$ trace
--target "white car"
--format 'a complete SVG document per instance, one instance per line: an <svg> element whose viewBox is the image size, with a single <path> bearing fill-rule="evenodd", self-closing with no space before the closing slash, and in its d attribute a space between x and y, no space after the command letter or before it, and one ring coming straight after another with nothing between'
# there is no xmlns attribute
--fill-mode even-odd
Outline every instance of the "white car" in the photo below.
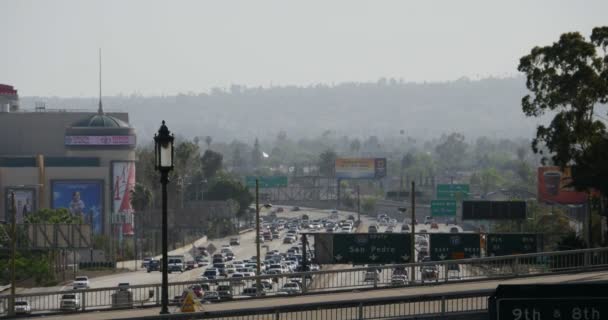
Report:
<svg viewBox="0 0 608 320"><path fill-rule="evenodd" d="M31 314L31 307L27 301L15 301L15 313L19 315L22 314Z"/></svg>
<svg viewBox="0 0 608 320"><path fill-rule="evenodd" d="M81 289L89 289L90 285L89 280L87 276L77 276L73 282L73 288L74 290Z"/></svg>
<svg viewBox="0 0 608 320"><path fill-rule="evenodd" d="M302 291L298 283L294 282L288 282L290 283L285 283L283 287L282 287L280 291L281 293L292 294L300 294Z"/></svg>
<svg viewBox="0 0 608 320"><path fill-rule="evenodd" d="M408 285L409 281L409 280L406 275L393 275L391 279L391 285L396 286L401 286Z"/></svg>
<svg viewBox="0 0 608 320"><path fill-rule="evenodd" d="M61 296L60 305L60 309L62 310L66 310L75 311L80 309L81 307L79 294L65 294Z"/></svg>

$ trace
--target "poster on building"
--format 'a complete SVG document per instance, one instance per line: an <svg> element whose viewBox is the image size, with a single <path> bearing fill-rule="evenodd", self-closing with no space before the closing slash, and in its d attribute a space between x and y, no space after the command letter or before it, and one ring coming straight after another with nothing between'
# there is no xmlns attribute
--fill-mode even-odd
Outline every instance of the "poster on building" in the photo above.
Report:
<svg viewBox="0 0 608 320"><path fill-rule="evenodd" d="M131 192L135 186L135 162L131 161L114 161L112 164L112 198L113 214L117 215L124 216L122 227L123 235L133 235L134 229L134 219L133 215L134 211L131 204Z"/></svg>
<svg viewBox="0 0 608 320"><path fill-rule="evenodd" d="M386 158L337 158L335 161L335 177L341 179L368 179L381 178L386 176Z"/></svg>
<svg viewBox="0 0 608 320"><path fill-rule="evenodd" d="M15 200L14 198L16 210L15 215L17 224L22 224L27 216L36 210L35 201L35 197L36 193L34 188L7 187L5 190L5 214L4 221L8 222L12 222L12 212L13 208L12 203L11 193L14 192Z"/></svg>
<svg viewBox="0 0 608 320"><path fill-rule="evenodd" d="M93 233L98 234L103 233L103 180L51 180L52 198L52 208L67 208L72 215L82 216L83 223L92 225Z"/></svg>
<svg viewBox="0 0 608 320"><path fill-rule="evenodd" d="M566 168L563 170L556 166L538 167L538 198L541 202L565 204L581 204L586 202L588 196L583 192L578 192L568 185L572 182L570 168Z"/></svg>

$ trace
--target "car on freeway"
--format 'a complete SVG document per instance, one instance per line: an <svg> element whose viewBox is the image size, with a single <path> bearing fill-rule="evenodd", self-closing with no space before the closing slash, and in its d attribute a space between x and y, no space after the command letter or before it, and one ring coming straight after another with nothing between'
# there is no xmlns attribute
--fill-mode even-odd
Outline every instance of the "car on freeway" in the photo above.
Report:
<svg viewBox="0 0 608 320"><path fill-rule="evenodd" d="M64 294L61 296L60 305L60 309L64 311L76 311L80 309L81 307L80 299L80 295L72 293L73 294Z"/></svg>
<svg viewBox="0 0 608 320"><path fill-rule="evenodd" d="M451 233L459 233L459 229L456 227L451 227L449 231Z"/></svg>
<svg viewBox="0 0 608 320"><path fill-rule="evenodd" d="M284 208L282 207L278 207L277 210L278 213L280 213L284 212Z"/></svg>
<svg viewBox="0 0 608 320"><path fill-rule="evenodd" d="M394 231L393 227L391 226L389 226L385 231L385 233L393 233Z"/></svg>
<svg viewBox="0 0 608 320"><path fill-rule="evenodd" d="M398 267L394 269L392 274L393 276L398 275L402 275L407 276L408 274L408 272L406 268L404 267Z"/></svg>
<svg viewBox="0 0 608 320"><path fill-rule="evenodd" d="M460 268L459 264L450 264L447 266L448 270L448 279L460 279Z"/></svg>
<svg viewBox="0 0 608 320"><path fill-rule="evenodd" d="M14 308L15 314L20 315L27 315L31 314L31 307L28 302L29 301L15 301L15 305Z"/></svg>
<svg viewBox="0 0 608 320"><path fill-rule="evenodd" d="M378 272L370 271L372 272L369 271L365 272L364 281L366 282L375 281L379 281L380 279L379 274Z"/></svg>
<svg viewBox="0 0 608 320"><path fill-rule="evenodd" d="M152 258L147 257L149 258L144 258L142 261L141 267L143 268L147 268L148 264Z"/></svg>
<svg viewBox="0 0 608 320"><path fill-rule="evenodd" d="M376 225L370 225L368 228L368 233L377 233L378 231L378 229Z"/></svg>
<svg viewBox="0 0 608 320"><path fill-rule="evenodd" d="M242 295L252 297L254 297L258 295L258 289L254 284L253 286L243 289L242 294ZM264 296L266 295L266 290L262 290L264 289L260 290L259 291L259 295Z"/></svg>
<svg viewBox="0 0 608 320"><path fill-rule="evenodd" d="M272 238L275 239L280 239L280 232L278 231L273 231L272 234Z"/></svg>
<svg viewBox="0 0 608 320"><path fill-rule="evenodd" d="M160 261L158 260L150 260L147 267L147 271L148 273L152 271L160 271Z"/></svg>
<svg viewBox="0 0 608 320"><path fill-rule="evenodd" d="M285 283L279 292L281 294L287 294L291 295L294 294L298 294L302 293L302 290L299 284L295 282L287 282L289 283Z"/></svg>
<svg viewBox="0 0 608 320"><path fill-rule="evenodd" d="M423 282L426 281L431 280L429 281L434 281L438 280L438 271L437 266L433 265L426 265L421 267L421 279Z"/></svg>
<svg viewBox="0 0 608 320"><path fill-rule="evenodd" d="M229 285L224 285L226 284L222 285L218 285L216 289L219 295L222 300L229 300L233 299L233 291L231 286Z"/></svg>
<svg viewBox="0 0 608 320"><path fill-rule="evenodd" d="M120 283L118 283L117 287L117 291L120 292L131 292L130 283L124 282Z"/></svg>
<svg viewBox="0 0 608 320"><path fill-rule="evenodd" d="M296 242L296 240L295 236L292 236L288 235L283 239L283 243L286 244L291 244L295 242Z"/></svg>
<svg viewBox="0 0 608 320"><path fill-rule="evenodd" d="M81 289L89 289L90 285L90 284L89 280L87 276L78 276L74 279L73 284L73 288L74 290Z"/></svg>
<svg viewBox="0 0 608 320"><path fill-rule="evenodd" d="M209 261L208 259L201 256L197 256L195 260L196 260L198 267L203 267L209 265Z"/></svg>
<svg viewBox="0 0 608 320"><path fill-rule="evenodd" d="M439 227L437 223L436 222L432 222L430 228L433 229L439 229Z"/></svg>
<svg viewBox="0 0 608 320"><path fill-rule="evenodd" d="M295 207L292 207L291 211L300 211L300 208L297 206L293 206Z"/></svg>
<svg viewBox="0 0 608 320"><path fill-rule="evenodd" d="M406 233L410 231L410 229L408 225L407 224L403 224L401 227L401 231L402 233Z"/></svg>
<svg viewBox="0 0 608 320"><path fill-rule="evenodd" d="M230 241L230 245L232 246L236 246L240 245L240 239L238 238L231 238Z"/></svg>
<svg viewBox="0 0 608 320"><path fill-rule="evenodd" d="M351 228L349 227L342 227L340 230L341 233L351 233Z"/></svg>
<svg viewBox="0 0 608 320"><path fill-rule="evenodd" d="M220 273L218 269L207 269L202 275L201 273L201 278L203 277L209 280L214 280L219 278L220 277Z"/></svg>
<svg viewBox="0 0 608 320"><path fill-rule="evenodd" d="M187 288L191 290L193 290L192 291L196 297L200 298L203 297L204 291L201 285L196 284L191 286Z"/></svg>
<svg viewBox="0 0 608 320"><path fill-rule="evenodd" d="M427 225L432 223L433 221L433 217L429 216L426 216L424 222L424 224L428 224Z"/></svg>
<svg viewBox="0 0 608 320"><path fill-rule="evenodd" d="M409 280L406 275L393 275L391 278L391 285L394 286L404 286L409 284Z"/></svg>
<svg viewBox="0 0 608 320"><path fill-rule="evenodd" d="M217 302L221 301L221 298L218 292L216 291L206 291L203 296L203 297L202 301L211 303L212 302Z"/></svg>
<svg viewBox="0 0 608 320"><path fill-rule="evenodd" d="M198 267L198 263L196 261L192 260L188 261L187 261L185 265L185 270L192 270L197 267Z"/></svg>
<svg viewBox="0 0 608 320"><path fill-rule="evenodd" d="M426 229L422 229L418 231L420 232L418 233L428 233Z"/></svg>

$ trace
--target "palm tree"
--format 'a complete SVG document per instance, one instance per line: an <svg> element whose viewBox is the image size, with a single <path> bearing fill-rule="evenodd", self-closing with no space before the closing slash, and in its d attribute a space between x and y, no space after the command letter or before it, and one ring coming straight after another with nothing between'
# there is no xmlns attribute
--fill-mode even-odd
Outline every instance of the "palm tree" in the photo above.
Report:
<svg viewBox="0 0 608 320"><path fill-rule="evenodd" d="M134 188L131 192L131 204L134 210L138 212L143 211L148 208L152 205L152 200L153 196L151 191L144 185L140 183L137 183Z"/></svg>

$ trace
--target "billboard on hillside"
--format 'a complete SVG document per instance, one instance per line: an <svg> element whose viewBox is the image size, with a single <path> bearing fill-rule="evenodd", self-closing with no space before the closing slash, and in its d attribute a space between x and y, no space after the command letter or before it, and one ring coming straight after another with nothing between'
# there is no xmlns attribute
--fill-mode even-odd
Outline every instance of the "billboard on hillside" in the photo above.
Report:
<svg viewBox="0 0 608 320"><path fill-rule="evenodd" d="M92 225L93 234L99 234L103 233L103 180L51 180L52 198L51 204L53 208L67 208L72 215L77 215L83 217L83 223Z"/></svg>
<svg viewBox="0 0 608 320"><path fill-rule="evenodd" d="M571 171L569 167L568 167L563 170L556 166L538 167L538 200L542 202L566 204L581 204L586 202L587 198L586 193L576 191L568 185L572 182Z"/></svg>
<svg viewBox="0 0 608 320"><path fill-rule="evenodd" d="M133 235L134 231L134 216L133 218L134 211L131 204L131 193L135 186L135 162L131 161L114 161L112 164L112 211L114 215L120 215L124 216L124 223L122 225L122 231L124 235Z"/></svg>
<svg viewBox="0 0 608 320"><path fill-rule="evenodd" d="M343 179L372 179L385 177L387 172L386 158L337 158L335 161L335 172L336 178Z"/></svg>

